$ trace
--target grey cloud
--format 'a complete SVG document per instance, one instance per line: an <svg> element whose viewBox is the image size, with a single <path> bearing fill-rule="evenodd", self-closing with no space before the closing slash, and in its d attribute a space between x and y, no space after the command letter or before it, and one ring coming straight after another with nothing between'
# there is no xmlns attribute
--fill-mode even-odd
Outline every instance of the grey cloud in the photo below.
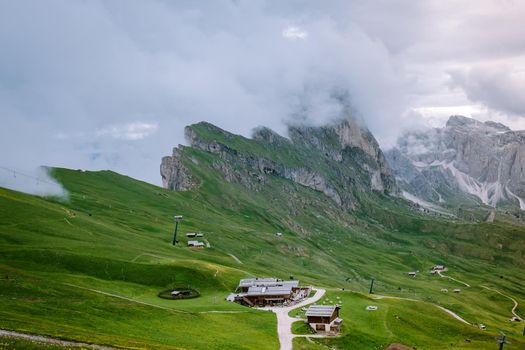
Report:
<svg viewBox="0 0 525 350"><path fill-rule="evenodd" d="M420 115L411 110L429 101L469 103L461 93L451 92L447 84L447 71L458 65L467 66L486 57L499 38L503 39L499 57L520 52L522 42L508 30L522 13L520 4L507 9L488 0L480 2L473 11L468 1L336 1L332 2L302 1L279 2L261 1L111 1L0 1L0 116L3 127L0 131L0 147L12 150L0 156L0 165L33 168L39 164L94 169L109 168L159 185L158 167L161 156L168 154L173 146L183 142L183 127L190 123L207 120L233 132L249 135L254 126L266 125L284 134L288 123L321 124L348 113L362 117L383 145L391 144L404 128L423 123ZM478 33L484 22L495 31L495 38ZM510 24L502 23L503 29L497 29L497 19L508 12ZM463 23L465 28L458 32L452 24ZM503 100L500 109L508 108ZM456 90L466 88L458 84Z"/></svg>
<svg viewBox="0 0 525 350"><path fill-rule="evenodd" d="M450 72L451 82L451 87L459 87L465 91L470 100L480 102L492 109L498 111L502 111L512 115L525 116L525 67L518 67L516 68L507 66L499 67L486 67Z"/></svg>

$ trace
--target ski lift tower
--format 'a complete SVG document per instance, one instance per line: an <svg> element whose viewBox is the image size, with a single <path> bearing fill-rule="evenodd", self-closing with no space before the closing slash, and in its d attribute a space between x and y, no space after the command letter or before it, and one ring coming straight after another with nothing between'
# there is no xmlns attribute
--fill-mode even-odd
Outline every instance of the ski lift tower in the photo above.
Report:
<svg viewBox="0 0 525 350"><path fill-rule="evenodd" d="M496 342L499 343L499 350L502 350L505 343L506 344L510 344L510 343L507 339L506 335L502 332L500 332L501 334L501 336L497 337L495 337Z"/></svg>
<svg viewBox="0 0 525 350"><path fill-rule="evenodd" d="M179 222L182 221L183 217L180 215L175 215L174 218L175 223L175 227L173 237L172 245L176 245L178 242L177 237L177 233Z"/></svg>

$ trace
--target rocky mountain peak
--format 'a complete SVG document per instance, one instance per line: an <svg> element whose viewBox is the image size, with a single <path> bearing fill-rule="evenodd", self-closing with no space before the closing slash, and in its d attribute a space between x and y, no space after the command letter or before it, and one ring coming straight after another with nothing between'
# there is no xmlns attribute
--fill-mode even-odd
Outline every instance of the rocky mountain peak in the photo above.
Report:
<svg viewBox="0 0 525 350"><path fill-rule="evenodd" d="M258 127L254 129L252 136L253 139L256 140L270 144L281 143L288 143L291 141L286 138L282 136L270 129L266 127Z"/></svg>
<svg viewBox="0 0 525 350"><path fill-rule="evenodd" d="M467 117L459 115L454 115L450 117L449 118L446 124L446 127L461 127L478 125L478 126L482 124L482 123L472 118Z"/></svg>
<svg viewBox="0 0 525 350"><path fill-rule="evenodd" d="M509 204L525 209L525 133L518 131L513 131L503 124L491 121L483 122L460 116L451 116L444 128L436 128L422 132L408 132L398 140L397 149L386 153L400 185L405 191L426 201L433 202L437 199L441 202L471 202L476 201L492 206ZM407 158L410 162L411 171L408 171Z"/></svg>
<svg viewBox="0 0 525 350"><path fill-rule="evenodd" d="M511 131L511 129L503 124L497 122L491 121L487 121L483 122L470 118L462 116L451 116L446 124L446 128L470 132L499 133L504 132Z"/></svg>
<svg viewBox="0 0 525 350"><path fill-rule="evenodd" d="M502 124L498 122L491 121L487 121L483 123L487 126L500 131L511 131L511 129L503 124Z"/></svg>
<svg viewBox="0 0 525 350"><path fill-rule="evenodd" d="M290 126L288 130L289 138L284 137L265 127L256 128L251 139L230 133L206 122L198 123L185 127L185 134L189 147L181 146L175 148L172 156L162 158L161 173L165 187L175 190L188 190L200 183L192 168L196 166L189 153L197 151L215 155L210 166L223 175L225 181L239 183L252 190L259 191L274 177L280 177L321 192L345 209L351 209L358 205L359 196L366 196L370 190L388 194L397 194L398 190L393 174L376 140L368 130L353 120L343 120L326 126Z"/></svg>

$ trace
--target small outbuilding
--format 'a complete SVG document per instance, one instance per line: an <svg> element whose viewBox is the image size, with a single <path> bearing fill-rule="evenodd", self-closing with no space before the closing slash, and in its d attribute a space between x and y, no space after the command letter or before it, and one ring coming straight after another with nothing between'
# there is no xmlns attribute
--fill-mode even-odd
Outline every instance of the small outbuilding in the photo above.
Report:
<svg viewBox="0 0 525 350"><path fill-rule="evenodd" d="M204 235L205 234L198 232L200 233L196 233L196 237L203 237Z"/></svg>
<svg viewBox="0 0 525 350"><path fill-rule="evenodd" d="M417 273L415 272L408 272L408 276L412 277L416 277Z"/></svg>
<svg viewBox="0 0 525 350"><path fill-rule="evenodd" d="M276 235L278 237L282 237L283 234L281 232L277 232Z"/></svg>
<svg viewBox="0 0 525 350"><path fill-rule="evenodd" d="M194 232L188 232L190 233L186 233L186 237L191 238L196 237L197 234Z"/></svg>
<svg viewBox="0 0 525 350"><path fill-rule="evenodd" d="M307 318L307 322L314 331L324 333L336 334L340 332L340 328L343 321L339 316L339 312L340 308L338 305L311 305L307 310L305 314Z"/></svg>
<svg viewBox="0 0 525 350"><path fill-rule="evenodd" d="M457 288L453 289L453 292L456 293L460 293L461 291L461 289Z"/></svg>
<svg viewBox="0 0 525 350"><path fill-rule="evenodd" d="M191 247L200 248L204 248L205 246L203 242L198 241L194 240L190 240L189 242L188 240L188 246Z"/></svg>

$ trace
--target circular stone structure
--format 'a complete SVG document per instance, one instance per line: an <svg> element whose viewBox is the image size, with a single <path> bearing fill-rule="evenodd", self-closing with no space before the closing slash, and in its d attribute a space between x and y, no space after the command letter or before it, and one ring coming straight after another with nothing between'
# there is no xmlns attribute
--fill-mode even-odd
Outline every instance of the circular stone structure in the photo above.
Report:
<svg viewBox="0 0 525 350"><path fill-rule="evenodd" d="M159 292L158 297L165 299L172 300L190 299L199 297L200 293L196 290L192 288L188 287L184 287L178 288L174 287L176 288L170 288Z"/></svg>

